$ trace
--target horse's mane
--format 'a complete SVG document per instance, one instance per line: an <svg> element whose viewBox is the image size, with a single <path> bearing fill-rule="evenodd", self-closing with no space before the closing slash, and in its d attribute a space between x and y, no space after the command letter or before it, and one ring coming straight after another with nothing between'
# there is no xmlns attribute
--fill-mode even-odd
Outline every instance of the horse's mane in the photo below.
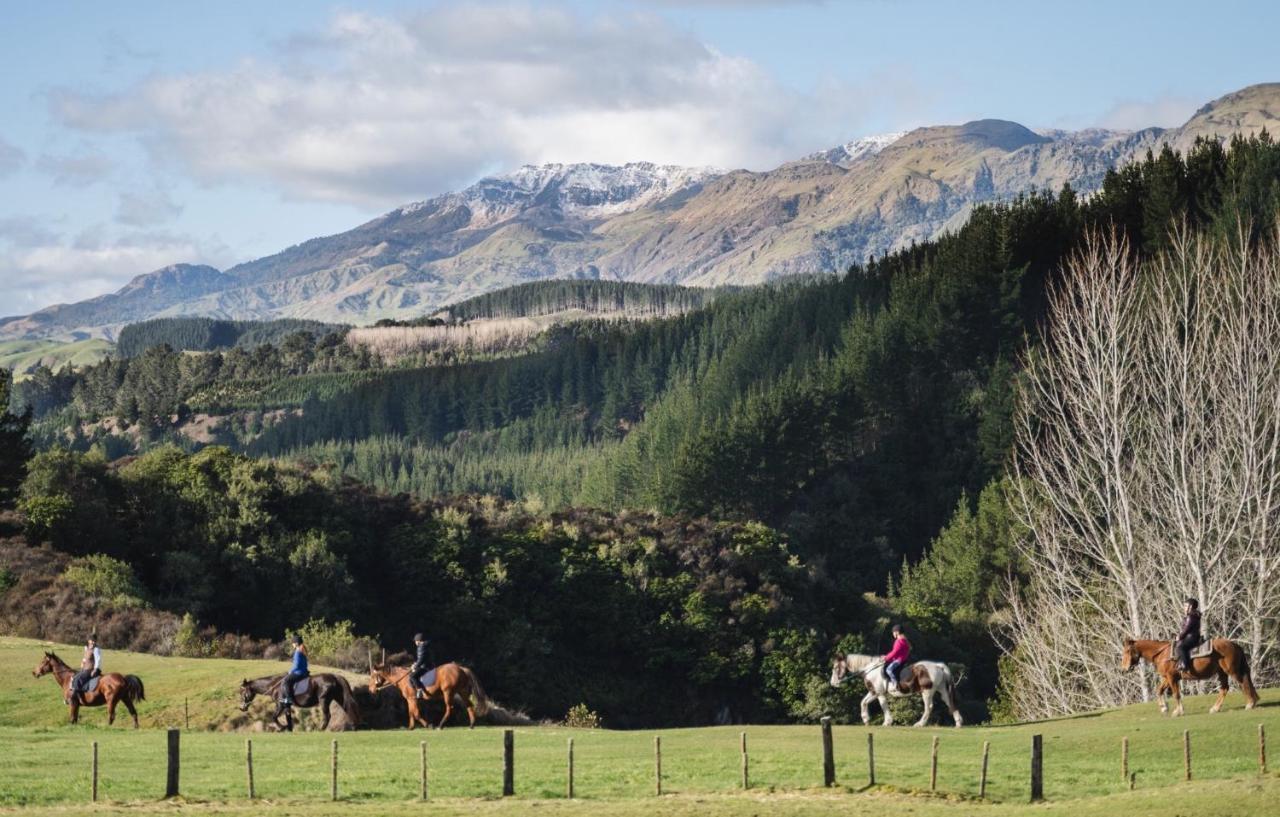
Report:
<svg viewBox="0 0 1280 817"><path fill-rule="evenodd" d="M65 668L70 668L70 666L54 652L48 652L47 654L50 659L57 664Z"/></svg>
<svg viewBox="0 0 1280 817"><path fill-rule="evenodd" d="M849 671L859 673L863 672L869 667L876 663L883 663L883 657L877 656L851 653L845 656L845 664Z"/></svg>

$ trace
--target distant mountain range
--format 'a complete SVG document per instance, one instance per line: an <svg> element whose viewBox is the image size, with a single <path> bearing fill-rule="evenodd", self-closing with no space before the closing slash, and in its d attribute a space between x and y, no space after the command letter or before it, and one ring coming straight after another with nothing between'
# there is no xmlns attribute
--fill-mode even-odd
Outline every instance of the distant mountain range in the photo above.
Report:
<svg viewBox="0 0 1280 817"><path fill-rule="evenodd" d="M866 257L929 238L963 222L974 205L1069 183L1083 192L1098 187L1106 171L1165 143L1184 150L1197 138L1280 130L1280 82L1251 86L1207 104L1177 129L1036 131L1006 120L981 120L954 126L937 126L857 140L760 173L634 163L621 166L586 164L527 166L509 174L483 179L465 190L406 205L345 233L311 240L225 271L181 263L137 277L117 292L74 304L52 306L27 316L0 319L0 339L113 337L123 324L156 317L195 315L237 319L303 318L357 324L384 318L412 318L477 294L528 281L557 278L594 278L693 285L753 284L792 274L838 271Z"/></svg>

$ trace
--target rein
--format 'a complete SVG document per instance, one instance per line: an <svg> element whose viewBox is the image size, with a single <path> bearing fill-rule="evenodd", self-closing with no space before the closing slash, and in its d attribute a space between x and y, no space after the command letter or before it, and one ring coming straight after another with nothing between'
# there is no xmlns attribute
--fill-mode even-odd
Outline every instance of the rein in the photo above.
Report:
<svg viewBox="0 0 1280 817"><path fill-rule="evenodd" d="M384 680L381 682L375 685L375 692L391 686L396 686L408 676L410 672L406 667L396 679L390 679L384 674Z"/></svg>

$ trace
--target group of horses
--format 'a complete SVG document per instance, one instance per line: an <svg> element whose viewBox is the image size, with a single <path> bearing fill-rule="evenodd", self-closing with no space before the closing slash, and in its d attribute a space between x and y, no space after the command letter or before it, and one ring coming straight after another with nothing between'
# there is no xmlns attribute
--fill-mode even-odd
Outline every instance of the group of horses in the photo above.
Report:
<svg viewBox="0 0 1280 817"><path fill-rule="evenodd" d="M1253 684L1248 659L1242 647L1227 638L1211 638L1203 655L1193 657L1187 670L1179 668L1173 642L1125 638L1122 643L1121 671L1130 672L1144 660L1153 665L1159 678L1157 695L1161 712L1168 714L1167 695L1172 694L1175 700L1174 717L1183 714L1180 684L1182 680L1217 680L1220 694L1209 712L1219 712L1229 690L1229 678L1237 683L1246 698L1246 709L1251 709L1258 703L1259 697ZM870 724L870 703L878 701L883 713L883 725L888 726L894 723L888 699L920 694L924 704L922 717L913 725L924 726L930 721L935 695L941 695L957 727L964 725L955 694L956 682L949 667L944 662L920 661L903 668L897 683L891 682L884 673L884 659L878 656L849 654L834 660L830 684L839 688L850 675L861 675L868 691L861 702L861 717L864 724Z"/></svg>
<svg viewBox="0 0 1280 817"><path fill-rule="evenodd" d="M451 662L435 668L433 681L424 688L424 698L420 699L409 678L409 669L384 663L375 665L370 656L368 690L375 697L385 688L394 687L406 701L409 730L418 725L430 728L423 704L434 698L444 702L444 713L435 728L443 728L452 715L455 701L465 707L470 727L474 728L476 718L490 712L491 703L474 672L468 667ZM284 674L242 680L240 687L240 710L246 713L256 696L268 696L276 705L271 721L279 729L293 731L293 707L319 708L323 716L321 730L327 729L331 719L331 707L337 703L352 726L360 724L360 708L353 690L346 678L334 673L316 673L309 676L295 687L292 703L284 703L281 697ZM134 727L139 728L136 704L145 700L144 684L138 676L109 673L99 676L92 688L72 695L71 686L77 672L54 653L47 651L32 673L35 679L52 673L65 699L70 700L70 722L78 723L80 707L107 706L109 726L114 723L117 705L123 703L132 717Z"/></svg>
<svg viewBox="0 0 1280 817"><path fill-rule="evenodd" d="M1229 678L1235 681L1246 697L1246 709L1252 709L1258 702L1247 657L1240 645L1223 637L1210 640L1207 654L1193 658L1189 670L1180 670L1170 641L1123 639L1121 671L1129 672L1145 660L1154 666L1160 679L1157 692L1161 713L1168 713L1167 695L1175 698L1174 716L1182 715L1181 680L1218 680L1219 695L1210 712L1219 712L1229 688ZM883 713L883 725L893 725L888 699L921 694L924 712L915 727L929 723L935 696L941 696L957 727L964 725L955 690L957 682L947 664L934 661L919 661L904 667L896 684L885 677L882 657L850 653L835 660L829 684L838 688L850 675L861 675L868 691L860 703L863 724L870 724L870 703L878 701ZM445 709L435 728L443 728L452 715L454 702L463 704L471 728L492 706L472 669L452 662L439 666L420 700L410 678L410 669L383 662L375 665L370 655L368 690L375 697L385 688L396 688L406 703L409 729L433 726L425 717L424 700L441 699ZM277 728L293 731L292 707L319 707L323 714L322 730L329 727L332 705L337 703L353 726L360 723L360 709L350 684L341 674L319 673L309 676L305 686L297 688L291 705L281 701L282 674L243 680L240 689L240 711L247 712L256 696L268 696L277 704L271 719ZM107 706L109 725L114 723L117 704L124 703L136 729L139 725L135 704L145 700L144 684L137 675L102 674L94 688L72 697L69 689L77 672L51 652L46 652L32 676L53 675L70 703L70 721L77 724L80 706Z"/></svg>

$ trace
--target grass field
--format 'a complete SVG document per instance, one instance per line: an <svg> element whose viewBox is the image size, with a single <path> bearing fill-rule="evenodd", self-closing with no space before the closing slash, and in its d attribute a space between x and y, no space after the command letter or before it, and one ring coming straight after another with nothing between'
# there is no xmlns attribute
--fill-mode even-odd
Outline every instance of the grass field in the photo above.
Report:
<svg viewBox="0 0 1280 817"><path fill-rule="evenodd" d="M515 799L501 800L502 729L272 734L223 733L192 729L182 734L182 802L161 803L165 773L165 734L157 728L106 728L102 710L85 710L79 727L70 727L50 680L30 678L42 645L18 639L0 639L0 747L0 808L27 815L76 813L88 809L90 743L99 742L101 799L91 812L173 810L195 813L260 813L262 806L245 800L245 738L253 739L256 792L278 814L385 814L389 808L411 807L419 787L419 741L428 742L431 795L454 813L617 814L881 814L892 811L922 815L1015 814L1280 814L1280 777L1258 775L1257 726L1280 736L1280 707L1267 705L1277 692L1263 691L1263 707L1246 713L1236 693L1223 713L1208 715L1209 697L1188 698L1188 716L1177 720L1162 717L1152 705L1034 724L985 728L834 727L837 788L822 789L821 739L818 726L753 726L626 732L535 727L515 729ZM140 674L146 680L149 700L141 708L150 727L181 723L181 678L208 692L190 701L194 728L234 705L234 687L240 677L278 669L279 663L180 659L109 653L112 668ZM1027 806L1030 735L1044 735L1046 805ZM566 743L574 738L577 801L564 802ZM1130 739L1130 768L1137 773L1137 791L1129 792L1120 775L1120 743L1125 735ZM339 804L328 803L331 739L339 740ZM739 732L749 735L751 791L740 792ZM664 795L654 797L653 736L662 736ZM991 743L987 801L977 799L982 742ZM929 793L929 747L934 736L940 737L938 792ZM1192 733L1194 782L1183 782L1182 730ZM877 787L866 791L868 730L875 735Z"/></svg>
<svg viewBox="0 0 1280 817"><path fill-rule="evenodd" d="M56 370L69 363L76 367L96 363L114 350L114 344L102 339L91 339L79 341L24 340L0 341L0 368L11 368L15 370L15 379L20 380L27 376L29 370L41 364Z"/></svg>

